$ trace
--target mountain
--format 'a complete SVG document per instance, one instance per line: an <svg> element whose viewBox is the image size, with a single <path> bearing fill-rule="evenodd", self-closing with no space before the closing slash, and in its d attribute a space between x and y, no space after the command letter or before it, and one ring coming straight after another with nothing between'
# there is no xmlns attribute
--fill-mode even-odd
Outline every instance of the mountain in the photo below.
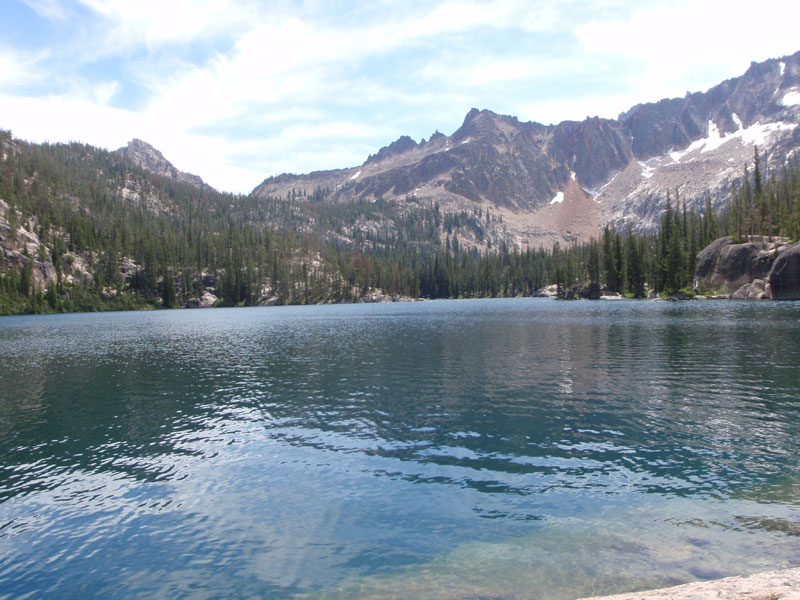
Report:
<svg viewBox="0 0 800 600"><path fill-rule="evenodd" d="M438 251L443 214L428 207L408 218L392 203L381 202L341 205L308 202L300 199L291 202L220 193L193 176L178 171L154 148L136 139L121 150L109 151L75 142L67 144L37 144L14 138L9 131L0 130L0 314L123 309L163 306L208 306L217 302L234 305L335 302L420 295L420 272Z"/></svg>
<svg viewBox="0 0 800 600"><path fill-rule="evenodd" d="M286 174L268 178L253 190L255 197L303 197L337 203L380 198L401 202L437 203L444 212L491 210L497 218L492 233L512 245L520 248L589 239L607 222L639 231L654 231L664 210L668 192L699 208L710 191L716 205L724 204L732 185L743 176L743 165L752 162L756 146L768 168L775 168L800 147L800 53L754 64L741 76L723 82L706 91L635 106L614 119L590 118L548 126L473 108L450 137L437 132L419 143L404 135L356 167L298 175Z"/></svg>
<svg viewBox="0 0 800 600"><path fill-rule="evenodd" d="M151 173L165 177L181 183L186 183L201 188L206 185L199 176L181 171L176 168L165 158L161 152L148 143L138 139L133 139L124 147L119 149L115 152L137 166Z"/></svg>
<svg viewBox="0 0 800 600"><path fill-rule="evenodd" d="M505 203L483 208L471 199L472 209L449 210L411 195L399 201L368 197L338 202L322 201L329 193L321 189L308 196L300 189L277 199L223 194L209 187L179 181L170 174L154 174L126 155L81 144L30 144L0 129L0 314L189 306L372 301L405 298L515 297L533 295L552 283L552 290L567 290L566 296L599 296L602 282L611 292L667 294L691 286L697 252L722 235L736 241L800 239L800 163L795 156L780 173L767 173L755 163L747 182L738 188L725 211L666 211L657 235L640 235L607 228L589 244L574 244L567 249L513 248L515 232L505 222L504 210L522 211ZM557 231L591 231L602 218L602 190L593 195L582 188L574 170L550 202L529 214L540 224L545 217ZM423 145L405 138L367 160L378 164L403 159ZM733 143L717 135L685 148L674 162L711 147ZM797 289L796 265L787 270L790 285ZM439 133L428 144L442 142Z"/></svg>
<svg viewBox="0 0 800 600"><path fill-rule="evenodd" d="M438 133L418 142L405 135L367 158L360 167L269 178L247 197L221 193L174 166L157 149L137 139L115 152L80 144L32 144L0 129L0 314L149 307L338 302L407 297L441 298L532 295L549 283L598 293L601 280L609 290L634 294L672 292L691 285L695 255L717 236L745 242L754 235L800 240L800 165L796 153L800 142L800 54L752 65L745 74L703 92L634 107L614 119L594 118L545 126L473 108L453 135ZM668 192L702 209L684 212L667 203Z"/></svg>

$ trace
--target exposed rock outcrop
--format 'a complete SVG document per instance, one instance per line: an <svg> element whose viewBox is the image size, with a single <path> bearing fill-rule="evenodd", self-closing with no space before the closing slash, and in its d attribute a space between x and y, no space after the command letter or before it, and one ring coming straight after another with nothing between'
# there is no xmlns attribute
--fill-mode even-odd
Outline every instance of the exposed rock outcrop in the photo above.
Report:
<svg viewBox="0 0 800 600"><path fill-rule="evenodd" d="M597 300L601 298L602 290L599 284L595 283L586 283L580 286L573 286L564 291L563 295L563 299L568 300L575 300L579 299L590 300Z"/></svg>
<svg viewBox="0 0 800 600"><path fill-rule="evenodd" d="M601 597L603 600L758 600L800 600L800 568L760 573L746 577L732 577L704 582L695 582L669 588Z"/></svg>
<svg viewBox="0 0 800 600"><path fill-rule="evenodd" d="M768 279L772 299L779 300L795 300L800 299L800 243L799 243L785 249L776 259Z"/></svg>
<svg viewBox="0 0 800 600"><path fill-rule="evenodd" d="M56 270L51 258L50 249L42 244L36 230L40 227L38 222L34 217L24 223L17 225L12 224L9 204L0 199L0 260L7 265L12 265L19 271L30 265L31 283L34 289L42 291L55 282L57 278ZM16 216L18 220L22 216L17 212Z"/></svg>
<svg viewBox="0 0 800 600"><path fill-rule="evenodd" d="M603 290L603 291L600 297L601 300L621 300L626 298L620 293L607 290Z"/></svg>
<svg viewBox="0 0 800 600"><path fill-rule="evenodd" d="M218 299L215 295L210 292L206 290L201 296L197 298L193 298L189 299L186 303L186 308L209 308L214 306Z"/></svg>
<svg viewBox="0 0 800 600"><path fill-rule="evenodd" d="M736 299L759 300L770 299L770 285L762 279L755 279L750 283L744 284L729 297L732 299Z"/></svg>
<svg viewBox="0 0 800 600"><path fill-rule="evenodd" d="M665 298L665 300L672 302L678 301L682 301L691 300L693 297L685 292L679 291Z"/></svg>
<svg viewBox="0 0 800 600"><path fill-rule="evenodd" d="M556 298L558 295L558 284L552 284L537 291L533 296L539 298Z"/></svg>
<svg viewBox="0 0 800 600"><path fill-rule="evenodd" d="M717 239L699 253L697 258L695 280L697 289L705 291L723 291L732 299L757 299L800 300L800 243L790 245L787 238L768 238L752 236L748 242L736 244L730 237Z"/></svg>
<svg viewBox="0 0 800 600"><path fill-rule="evenodd" d="M199 176L181 171L176 168L164 157L162 153L151 145L139 139L133 139L126 146L115 151L146 171L201 188L206 185Z"/></svg>
<svg viewBox="0 0 800 600"><path fill-rule="evenodd" d="M754 236L744 243L734 243L730 237L721 238L713 242L698 254L696 265L696 288L703 290L723 291L729 295L756 280L766 280L779 253L786 248L789 241L785 238L767 238Z"/></svg>

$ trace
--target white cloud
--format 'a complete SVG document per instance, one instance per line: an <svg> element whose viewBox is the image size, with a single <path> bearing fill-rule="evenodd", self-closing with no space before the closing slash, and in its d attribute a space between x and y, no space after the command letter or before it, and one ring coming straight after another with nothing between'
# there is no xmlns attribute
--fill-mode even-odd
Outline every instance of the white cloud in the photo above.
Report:
<svg viewBox="0 0 800 600"><path fill-rule="evenodd" d="M563 98L519 105L517 116L521 119L534 121L545 124L556 124L565 120L582 120L588 117L598 116L602 118L615 119L622 112L641 102L651 100L656 100L660 98L646 98L633 94L606 95L587 96L576 98Z"/></svg>
<svg viewBox="0 0 800 600"><path fill-rule="evenodd" d="M37 66L46 56L46 52L40 52L33 54L7 49L0 48L0 87L7 90L11 88L23 86L42 79L43 75L37 70Z"/></svg>
<svg viewBox="0 0 800 600"><path fill-rule="evenodd" d="M748 62L797 51L794 30L800 10L788 1L765 0L756 11L744 3L713 0L681 3L571 0L395 3L383 0L332 7L316 0L301 3L240 0L76 0L93 14L67 42L36 54L0 49L0 125L29 140L80 140L114 149L139 136L160 149L178 168L196 173L221 189L248 191L266 175L355 165L403 132L416 137L457 126L470 106L487 108L543 123L596 115L613 118L633 105L704 88L744 71ZM59 0L27 0L28 5L56 26L67 10ZM12 97L11 91L29 83L49 80L55 85L43 96ZM202 47L195 56L186 48Z"/></svg>
<svg viewBox="0 0 800 600"><path fill-rule="evenodd" d="M325 139L338 139L342 140L361 139L374 137L376 133L376 128L366 124L358 122L351 122L341 121L343 122L319 123L303 125L291 125L280 132L280 137L287 137L294 140Z"/></svg>
<svg viewBox="0 0 800 600"><path fill-rule="evenodd" d="M135 0L79 0L83 5L96 13L102 20L102 26L97 29L105 32L104 39L107 51L123 52L140 45L152 49L164 44L174 44L185 43L222 32L249 22L253 14L252 4L246 0Z"/></svg>
<svg viewBox="0 0 800 600"><path fill-rule="evenodd" d="M90 89L91 97L94 102L102 106L106 106L110 105L119 88L119 82L114 81L97 84Z"/></svg>
<svg viewBox="0 0 800 600"><path fill-rule="evenodd" d="M124 146L132 138L141 138L154 145L179 169L198 174L212 185L226 191L248 192L263 179L263 173L232 165L227 156L232 149L225 140L211 136L192 135L175 129L165 122L158 122L133 112L100 105L90 100L59 96L51 96L40 98L27 98L0 94L0 128L11 130L16 137L35 142L79 141L104 148L115 149Z"/></svg>
<svg viewBox="0 0 800 600"><path fill-rule="evenodd" d="M67 18L67 14L61 0L23 0L26 5L27 5L35 11L42 17L53 20L64 20Z"/></svg>
<svg viewBox="0 0 800 600"><path fill-rule="evenodd" d="M480 56L466 62L463 56L452 52L445 56L439 56L432 60L421 69L419 75L430 82L442 87L446 86L450 89L473 88L505 82L520 82L531 81L541 77L551 77L568 69L569 65L566 60L557 59L544 61L532 56L506 56L500 57Z"/></svg>
<svg viewBox="0 0 800 600"><path fill-rule="evenodd" d="M185 130L239 117L246 121L248 114L277 107L284 110L286 105L315 107L332 101L372 104L402 98L411 103L420 104L420 94L388 88L359 74L359 63L366 58L393 51L452 32L464 32L476 27L505 27L522 13L522 3L502 0L491 3L448 3L388 21L335 27L322 20L305 20L298 17L278 14L243 31L229 54L219 54L202 66L192 66L168 79L153 78L151 85L152 98L146 110L147 115L160 120L169 119L177 126ZM529 60L512 60L501 69L492 66L488 58L470 76L469 85L478 85L494 80L530 76L534 66ZM430 94L421 94L421 99L430 100ZM522 74L513 74L516 69L523 69Z"/></svg>
<svg viewBox="0 0 800 600"><path fill-rule="evenodd" d="M719 82L721 73L728 77L744 72L749 63L796 52L798 48L796 24L800 19L800 3L784 0L765 0L756 7L751 2L708 0L682 0L666 4L661 3L636 9L624 20L593 20L575 28L575 33L587 54L616 61L623 60L639 65L641 70L633 85L643 95L673 96L696 90L695 85L709 86Z"/></svg>

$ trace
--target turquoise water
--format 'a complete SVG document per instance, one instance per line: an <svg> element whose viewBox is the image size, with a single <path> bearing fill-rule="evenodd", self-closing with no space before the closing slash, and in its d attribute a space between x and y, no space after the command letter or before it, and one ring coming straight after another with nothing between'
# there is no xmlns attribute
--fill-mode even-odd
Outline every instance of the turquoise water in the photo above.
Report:
<svg viewBox="0 0 800 600"><path fill-rule="evenodd" d="M739 303L573 302L521 299L400 304L172 311L0 318L0 598L302 597L307 598L574 598L800 565L800 303Z"/></svg>

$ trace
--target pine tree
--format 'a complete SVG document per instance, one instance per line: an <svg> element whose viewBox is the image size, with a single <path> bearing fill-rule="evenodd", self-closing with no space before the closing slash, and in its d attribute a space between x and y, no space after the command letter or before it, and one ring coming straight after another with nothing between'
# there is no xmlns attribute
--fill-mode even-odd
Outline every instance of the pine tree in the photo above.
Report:
<svg viewBox="0 0 800 600"><path fill-rule="evenodd" d="M174 279L165 267L162 272L163 281L162 296L162 306L165 308L173 308L176 306L177 294Z"/></svg>
<svg viewBox="0 0 800 600"><path fill-rule="evenodd" d="M590 284L599 284L600 278L599 253L597 245L595 242L590 242L589 246L588 267L588 276Z"/></svg>

